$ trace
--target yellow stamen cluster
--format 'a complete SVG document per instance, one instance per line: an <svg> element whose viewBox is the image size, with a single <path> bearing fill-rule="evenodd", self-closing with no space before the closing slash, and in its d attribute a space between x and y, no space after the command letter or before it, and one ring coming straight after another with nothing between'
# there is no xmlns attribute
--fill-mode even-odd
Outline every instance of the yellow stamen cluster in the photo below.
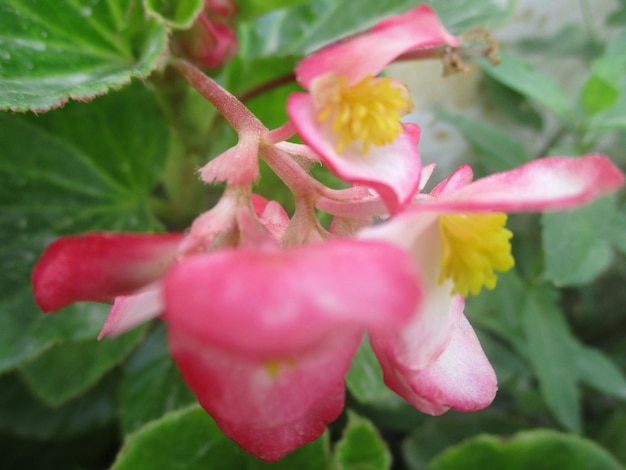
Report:
<svg viewBox="0 0 626 470"><path fill-rule="evenodd" d="M332 129L338 134L337 151L341 152L345 146L357 141L362 144L361 150L362 154L367 153L372 145L379 146L391 143L402 131L400 120L401 116L410 110L410 104L406 89L395 85L391 78L377 78L369 76L352 86L348 86L346 77L340 78L324 101L318 114L318 120L322 122L332 118Z"/></svg>
<svg viewBox="0 0 626 470"><path fill-rule="evenodd" d="M497 277L494 271L505 272L514 267L514 260L511 254L511 244L512 232L505 228L507 217L505 213L491 213L489 214L447 214L439 216L439 224L440 240L442 248L441 269L439 280L440 284L447 279L451 279L454 283L453 293L467 296L470 292L476 296L484 286L489 289L493 289L497 282Z"/></svg>

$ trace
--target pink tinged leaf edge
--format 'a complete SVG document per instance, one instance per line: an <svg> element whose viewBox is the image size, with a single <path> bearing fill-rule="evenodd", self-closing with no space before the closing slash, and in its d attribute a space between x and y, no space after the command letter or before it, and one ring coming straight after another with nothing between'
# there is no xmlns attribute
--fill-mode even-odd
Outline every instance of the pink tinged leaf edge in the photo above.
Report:
<svg viewBox="0 0 626 470"><path fill-rule="evenodd" d="M331 336L372 328L395 328L408 321L419 304L422 294L420 277L407 253L394 245L377 241L332 240L283 250L226 249L189 258L172 267L163 283L166 308L164 320L204 343L242 354L267 358L295 353L309 348Z"/></svg>
<svg viewBox="0 0 626 470"><path fill-rule="evenodd" d="M318 438L324 432L326 425L335 420L343 409L345 392L344 378L362 335L356 332L339 338L333 338L308 351L288 356L278 357L266 362L254 357L242 356L222 350L188 335L185 330L169 324L168 330L170 350L186 382L196 395L201 405L214 419L223 432L245 450L268 462L276 461L297 448Z"/></svg>
<svg viewBox="0 0 626 470"><path fill-rule="evenodd" d="M379 194L392 213L397 212L417 192L421 176L421 164L414 131L401 133L390 145L372 146L366 154L362 154L358 142L352 143L339 154L336 149L336 136L328 123L319 123L311 96L305 93L292 93L288 99L287 104L288 113L301 138L317 153L325 164L338 176L347 182L369 186Z"/></svg>
<svg viewBox="0 0 626 470"><path fill-rule="evenodd" d="M33 290L36 302L44 312L52 312L78 301L111 301L115 297L129 294L160 278L175 259L178 247L184 235L180 233L163 234L115 233L98 232L83 235L62 237L48 246L34 267L32 274Z"/></svg>
<svg viewBox="0 0 626 470"><path fill-rule="evenodd" d="M404 53L412 50L432 48L444 44L457 47L459 39L447 32L430 6L424 4L416 7L403 14L382 20L370 30L333 44L313 53L299 63L296 69L296 77L304 88L309 89L312 81L316 78L330 73L348 78L348 83L353 84L370 75L376 75L395 59Z"/></svg>
<svg viewBox="0 0 626 470"><path fill-rule="evenodd" d="M511 212L557 210L572 208L585 204L623 186L625 178L623 173L608 157L598 154L589 154L581 157L547 157L535 160L510 171L493 174L452 190L441 191L439 197L419 201L414 207L421 210L466 212L477 211L494 211Z"/></svg>

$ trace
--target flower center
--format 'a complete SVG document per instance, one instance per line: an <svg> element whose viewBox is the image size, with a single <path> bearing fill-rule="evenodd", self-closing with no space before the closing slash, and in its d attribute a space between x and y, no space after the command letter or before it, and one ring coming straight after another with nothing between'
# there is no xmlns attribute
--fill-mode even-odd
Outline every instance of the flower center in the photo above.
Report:
<svg viewBox="0 0 626 470"><path fill-rule="evenodd" d="M400 121L401 115L409 111L411 107L406 89L395 85L391 78L376 78L372 76L367 76L355 85L347 86L347 77L341 77L338 82L333 76L333 86L326 93L318 115L318 120L322 122L332 118L332 129L338 134L337 152L341 152L346 145L356 141L362 144L361 153L366 155L371 145L379 146L391 143L402 133L402 127Z"/></svg>
<svg viewBox="0 0 626 470"><path fill-rule="evenodd" d="M510 240L513 235L511 231L505 228L507 217L505 213L494 213L490 214L446 214L439 217L440 242L442 247L441 270L438 283L450 278L454 283L453 294L457 293L466 296L470 293L477 295L484 286L489 289L493 289L497 282L497 277L494 271L505 272L514 267L514 260L511 254L511 247Z"/></svg>

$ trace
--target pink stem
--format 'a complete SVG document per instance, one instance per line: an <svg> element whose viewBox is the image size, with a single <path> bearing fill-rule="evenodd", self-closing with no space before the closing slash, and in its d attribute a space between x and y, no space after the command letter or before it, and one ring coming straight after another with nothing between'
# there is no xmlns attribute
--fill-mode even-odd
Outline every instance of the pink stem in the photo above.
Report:
<svg viewBox="0 0 626 470"><path fill-rule="evenodd" d="M260 134L267 132L267 129L245 105L203 72L187 61L182 59L174 59L172 63L189 83L214 105L235 130L239 134L246 131L255 131Z"/></svg>

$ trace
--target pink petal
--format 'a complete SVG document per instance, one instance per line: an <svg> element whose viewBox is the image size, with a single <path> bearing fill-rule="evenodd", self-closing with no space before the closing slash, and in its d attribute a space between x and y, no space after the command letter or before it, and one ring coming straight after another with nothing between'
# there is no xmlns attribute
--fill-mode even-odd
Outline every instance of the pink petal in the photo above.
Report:
<svg viewBox="0 0 626 470"><path fill-rule="evenodd" d="M471 326L463 314L459 314L457 322L453 326L450 340L442 354L430 365L423 369L417 368L410 362L384 354L379 356L384 372L385 381L390 388L423 412L435 415L440 414L451 408L461 411L475 411L487 407L494 399L497 389L497 378Z"/></svg>
<svg viewBox="0 0 626 470"><path fill-rule="evenodd" d="M463 165L456 170L447 178L436 186L431 192L431 196L440 196L452 193L472 182L473 176L473 170L467 165Z"/></svg>
<svg viewBox="0 0 626 470"><path fill-rule="evenodd" d="M425 368L441 354L451 335L450 325L455 321L454 315L462 312L463 303L451 295L452 285L448 282L438 283L440 268L441 249L436 214L416 212L405 212L384 223L362 230L358 235L358 239L373 240L383 240L394 243L403 248L411 255L416 268L421 273L424 292L422 301L409 322L396 331L379 331L373 328L368 331L373 344L377 344L379 350L399 358L403 361L410 361L415 368Z"/></svg>
<svg viewBox="0 0 626 470"><path fill-rule="evenodd" d="M259 195L253 193L252 198L253 208L260 221L277 241L280 241L290 221L288 214L282 206L277 201L270 201Z"/></svg>
<svg viewBox="0 0 626 470"><path fill-rule="evenodd" d="M513 170L490 175L453 191L447 191L437 198L421 201L421 209L453 211L501 211L505 212L550 210L572 208L586 203L624 185L624 174L605 155L591 154L580 158L557 157L547 157L533 161Z"/></svg>
<svg viewBox="0 0 626 470"><path fill-rule="evenodd" d="M184 234L141 234L91 233L86 235L62 237L51 244L44 252L34 268L32 278L35 299L43 311L50 312L57 310L77 301L109 301L118 296L128 294L160 278L174 260L178 246Z"/></svg>
<svg viewBox="0 0 626 470"><path fill-rule="evenodd" d="M141 291L133 295L116 297L106 321L97 339L101 339L106 335L114 337L158 316L163 313L164 307L161 294L160 283L157 282L145 288Z"/></svg>
<svg viewBox="0 0 626 470"><path fill-rule="evenodd" d="M174 266L165 278L164 286L167 321L194 333L200 341L228 350L261 358L270 358L294 353L311 347L330 336L371 327L382 329L397 327L410 318L421 297L419 277L407 253L391 244L374 241L333 240L327 242L307 245L285 250L261 251L243 248L222 250L189 258Z"/></svg>
<svg viewBox="0 0 626 470"><path fill-rule="evenodd" d="M430 179L435 169L436 165L435 163L431 163L422 167L421 171L419 187L419 191L422 191Z"/></svg>
<svg viewBox="0 0 626 470"><path fill-rule="evenodd" d="M179 252L182 255L191 255L201 252L206 252L218 245L220 240L220 236L229 235L235 230L236 218L240 203L237 187L229 191L228 187L216 205L206 212L198 216L193 222L189 232L180 245Z"/></svg>
<svg viewBox="0 0 626 470"><path fill-rule="evenodd" d="M170 349L187 383L197 396L201 405L214 419L223 432L247 451L268 462L276 461L288 453L320 436L327 425L341 413L344 402L344 378L361 337L358 333L331 339L310 350L300 353L276 358L270 362L221 350L197 337L192 330L176 323L169 323L168 328Z"/></svg>
<svg viewBox="0 0 626 470"><path fill-rule="evenodd" d="M338 176L348 182L366 185L377 191L391 212L395 212L414 195L418 188L421 174L421 167L419 153L413 135L407 132L402 133L393 143L381 146L373 146L367 154L362 154L357 144L352 144L344 149L340 155L336 150L336 134L332 131L330 122L319 123L313 102L309 94L303 93L293 93L288 99L287 106L290 117L299 134L320 157L325 164Z"/></svg>
<svg viewBox="0 0 626 470"><path fill-rule="evenodd" d="M349 84L353 84L370 75L376 75L395 59L407 51L434 47L443 44L454 46L459 45L459 40L447 32L430 6L420 5L406 13L383 20L370 30L319 50L300 62L296 70L297 79L307 90L314 78L330 73L347 77Z"/></svg>

